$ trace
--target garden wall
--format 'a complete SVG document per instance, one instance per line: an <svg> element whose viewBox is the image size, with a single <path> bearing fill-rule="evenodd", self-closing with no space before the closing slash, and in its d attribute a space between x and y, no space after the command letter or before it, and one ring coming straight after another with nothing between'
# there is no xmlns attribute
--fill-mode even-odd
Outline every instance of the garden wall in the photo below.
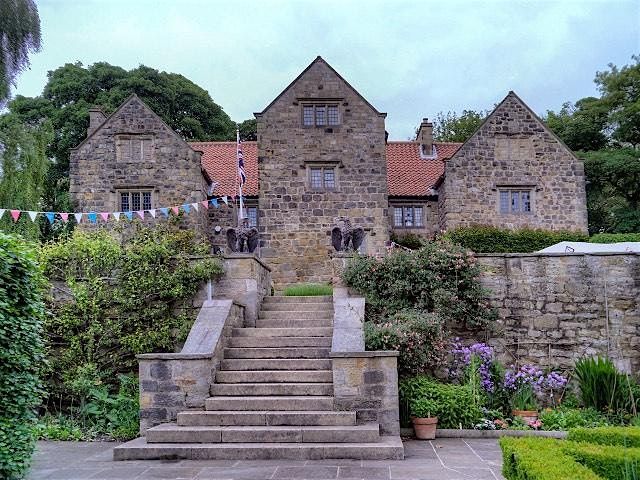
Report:
<svg viewBox="0 0 640 480"><path fill-rule="evenodd" d="M494 346L506 364L531 362L543 366L572 367L575 359L588 355L609 355L622 370L636 373L640 371L640 254L533 254L478 254L478 260L485 270L481 278L483 285L491 289L491 303L497 308L500 319L495 332L479 334L477 340L485 340Z"/></svg>

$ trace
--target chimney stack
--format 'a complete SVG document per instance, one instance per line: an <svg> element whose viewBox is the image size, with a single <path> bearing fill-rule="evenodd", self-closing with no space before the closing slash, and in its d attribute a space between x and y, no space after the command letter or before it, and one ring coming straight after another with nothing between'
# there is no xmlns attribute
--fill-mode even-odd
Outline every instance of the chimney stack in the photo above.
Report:
<svg viewBox="0 0 640 480"><path fill-rule="evenodd" d="M433 156L433 124L427 120L429 118L423 118L418 131L416 140L420 142L421 146L421 151L423 155L428 156Z"/></svg>
<svg viewBox="0 0 640 480"><path fill-rule="evenodd" d="M91 107L89 110L89 126L87 130L87 136L91 135L107 118L105 114L100 107Z"/></svg>

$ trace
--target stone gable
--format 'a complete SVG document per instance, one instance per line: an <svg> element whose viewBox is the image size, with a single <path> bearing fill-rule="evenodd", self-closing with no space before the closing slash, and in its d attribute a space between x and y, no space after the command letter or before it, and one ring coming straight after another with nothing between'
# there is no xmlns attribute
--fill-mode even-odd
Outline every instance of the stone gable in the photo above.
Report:
<svg viewBox="0 0 640 480"><path fill-rule="evenodd" d="M521 228L525 227L587 232L587 221L585 180L583 164L542 122L515 93L510 92L479 129L446 164L444 180L439 192L440 199L440 227L450 229L478 224L491 225L506 228Z"/></svg>
<svg viewBox="0 0 640 480"><path fill-rule="evenodd" d="M301 282L329 281L331 277L330 256L333 250L330 240L330 232L338 216L348 216L355 225L363 226L367 231L364 249L369 254L381 254L389 238L388 205L385 147L385 115L376 110L319 56L295 81L262 112L256 115L258 136L258 159L260 186L259 204L261 244L261 254L273 270L274 282L279 285ZM337 125L303 126L303 107L305 106L336 106L339 120ZM334 172L335 188L330 190L314 189L311 185L312 168L328 169Z"/></svg>
<svg viewBox="0 0 640 480"><path fill-rule="evenodd" d="M152 208L165 207L206 200L206 183L201 172L200 155L186 143L134 94L112 114L96 126L103 118L93 116L87 139L70 152L70 194L75 211L90 212L111 212L121 210L121 192L150 192ZM206 229L206 214L193 212L185 217L185 224L204 234ZM81 226L91 227L84 222Z"/></svg>

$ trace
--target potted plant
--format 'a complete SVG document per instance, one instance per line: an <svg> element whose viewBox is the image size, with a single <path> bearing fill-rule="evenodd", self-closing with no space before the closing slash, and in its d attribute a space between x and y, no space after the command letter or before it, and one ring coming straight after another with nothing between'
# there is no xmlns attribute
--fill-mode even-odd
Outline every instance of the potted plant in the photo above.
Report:
<svg viewBox="0 0 640 480"><path fill-rule="evenodd" d="M438 409L438 406L436 402L430 399L424 398L414 401L411 408L412 416L412 420L416 437L416 438L426 440L434 439L437 427L438 419L435 415Z"/></svg>
<svg viewBox="0 0 640 480"><path fill-rule="evenodd" d="M528 384L522 384L514 393L511 400L512 410L513 417L521 417L525 423L534 422L536 421L538 417L536 396L532 385Z"/></svg>

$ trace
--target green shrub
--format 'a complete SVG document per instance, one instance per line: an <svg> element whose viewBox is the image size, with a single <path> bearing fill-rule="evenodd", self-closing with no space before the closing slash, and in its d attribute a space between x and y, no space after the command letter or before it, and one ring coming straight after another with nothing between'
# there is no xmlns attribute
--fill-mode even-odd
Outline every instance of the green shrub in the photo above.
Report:
<svg viewBox="0 0 640 480"><path fill-rule="evenodd" d="M127 374L137 371L136 354L148 352L172 352L186 336L196 313L189 304L203 281L221 274L222 268L218 259L204 256L208 250L206 244L198 242L193 232L176 229L170 225L152 228L143 228L122 244L104 232L88 233L76 232L70 239L43 246L41 254L47 275L55 282L55 288L68 298L49 303L52 314L45 320L49 340L51 369L48 374L50 397L49 410L62 404L64 412L75 406L84 407L91 399L91 392L105 385L110 394L118 391L118 374Z"/></svg>
<svg viewBox="0 0 640 480"><path fill-rule="evenodd" d="M589 240L590 243L606 243L629 242L640 242L640 233L599 233L592 236Z"/></svg>
<svg viewBox="0 0 640 480"><path fill-rule="evenodd" d="M284 296L329 296L333 294L333 289L331 285L321 284L300 284L286 287L283 292Z"/></svg>
<svg viewBox="0 0 640 480"><path fill-rule="evenodd" d="M620 446L640 448L640 427L610 427L588 428L577 428L569 430L568 439L577 442L588 442L603 445Z"/></svg>
<svg viewBox="0 0 640 480"><path fill-rule="evenodd" d="M512 252L521 253L535 252L562 241L579 241L584 242L588 241L588 235L579 232L563 231L553 231L538 229L523 229L517 230L503 229L498 227L477 225L469 227L463 227L446 232L444 238L456 244L460 245L477 253L508 253Z"/></svg>
<svg viewBox="0 0 640 480"><path fill-rule="evenodd" d="M36 419L35 410L40 403L42 394L40 376L40 370L44 360L44 349L42 335L42 324L45 312L42 297L44 281L33 250L17 237L7 235L0 232L0 478L7 479L22 478L28 469L31 455L35 445L33 430Z"/></svg>
<svg viewBox="0 0 640 480"><path fill-rule="evenodd" d="M421 248L425 245L425 240L421 236L411 233L402 234L398 234L394 232L391 236L390 240L395 243L401 246L412 250L416 250Z"/></svg>
<svg viewBox="0 0 640 480"><path fill-rule="evenodd" d="M369 321L365 321L365 344L367 350L395 350L399 351L398 368L400 376L425 372L435 367L443 360L446 342L442 321L434 314L410 310L403 310L390 316L388 321L381 324Z"/></svg>
<svg viewBox="0 0 640 480"><path fill-rule="evenodd" d="M603 478L610 480L638 480L640 477L640 448L621 448L618 446L608 446L596 444L565 442L562 446L563 452L568 455Z"/></svg>
<svg viewBox="0 0 640 480"><path fill-rule="evenodd" d="M430 411L432 416L438 416L438 428L471 428L482 419L482 414L475 401L472 389L464 385L444 384L425 376L419 376L401 381L399 387L401 402L408 401L412 413L415 417L419 413L424 413L425 408Z"/></svg>
<svg viewBox="0 0 640 480"><path fill-rule="evenodd" d="M575 367L575 373L584 406L608 413L615 413L623 410L629 406L629 382L625 374L620 373L610 359L600 357L579 359Z"/></svg>
<svg viewBox="0 0 640 480"><path fill-rule="evenodd" d="M520 438L502 437L499 442L503 455L503 467L502 472L506 480L601 480L601 477L588 468L582 465L569 455L563 453L561 449L562 441L543 438Z"/></svg>
<svg viewBox="0 0 640 480"><path fill-rule="evenodd" d="M564 431L578 427L588 427L590 428L608 425L607 418L600 412L592 408L587 408L583 409L559 407L554 409L546 409L539 414L539 418L542 422L542 430L560 430Z"/></svg>
<svg viewBox="0 0 640 480"><path fill-rule="evenodd" d="M41 440L72 441L90 440L94 438L94 435L87 435L84 431L79 421L73 418L60 414L57 415L45 414L39 420L35 428L36 437Z"/></svg>

